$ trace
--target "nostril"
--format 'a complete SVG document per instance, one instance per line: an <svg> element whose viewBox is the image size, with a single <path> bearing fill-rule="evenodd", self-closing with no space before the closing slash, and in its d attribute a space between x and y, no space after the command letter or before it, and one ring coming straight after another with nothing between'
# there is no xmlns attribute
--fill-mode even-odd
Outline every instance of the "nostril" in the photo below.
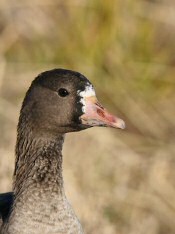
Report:
<svg viewBox="0 0 175 234"><path fill-rule="evenodd" d="M105 117L104 111L100 109L97 109L97 114L103 118Z"/></svg>

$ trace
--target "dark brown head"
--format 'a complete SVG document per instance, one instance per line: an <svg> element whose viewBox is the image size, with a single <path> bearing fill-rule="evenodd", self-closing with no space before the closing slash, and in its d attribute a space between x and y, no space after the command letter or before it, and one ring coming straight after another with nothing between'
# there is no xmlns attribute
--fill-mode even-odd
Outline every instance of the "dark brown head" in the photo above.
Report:
<svg viewBox="0 0 175 234"><path fill-rule="evenodd" d="M55 69L41 73L32 83L27 93L22 106L19 123L18 131L21 127L22 131L26 130L33 133L41 135L56 134L82 130L94 126L106 126L118 128L124 128L124 122L116 117L108 113L100 104L97 100L93 86L86 77L79 73L74 71L62 69Z"/></svg>

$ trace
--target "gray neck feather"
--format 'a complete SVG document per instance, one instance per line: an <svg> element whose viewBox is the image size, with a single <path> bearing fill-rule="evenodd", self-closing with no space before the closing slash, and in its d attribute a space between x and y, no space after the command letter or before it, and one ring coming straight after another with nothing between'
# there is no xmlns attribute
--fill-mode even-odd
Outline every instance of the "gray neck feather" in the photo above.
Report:
<svg viewBox="0 0 175 234"><path fill-rule="evenodd" d="M16 158L15 167L13 188L16 199L24 196L24 197L28 196L30 189L35 190L41 191L45 193L54 192L60 195L64 194L63 182L62 171L62 147L64 140L64 135L60 135L55 138L36 138L32 137L32 133L27 133L26 135L18 133L16 148Z"/></svg>
<svg viewBox="0 0 175 234"><path fill-rule="evenodd" d="M28 233L36 234L40 233L47 234L66 234L70 233L75 234L82 234L83 232L80 224L72 208L66 198L64 191L62 172L62 147L64 140L64 134L46 135L39 133L39 134L31 128L24 129L18 126L18 132L16 148L16 161L15 165L13 189L14 193L14 202L9 217L3 225L1 232L3 234L30 234Z"/></svg>

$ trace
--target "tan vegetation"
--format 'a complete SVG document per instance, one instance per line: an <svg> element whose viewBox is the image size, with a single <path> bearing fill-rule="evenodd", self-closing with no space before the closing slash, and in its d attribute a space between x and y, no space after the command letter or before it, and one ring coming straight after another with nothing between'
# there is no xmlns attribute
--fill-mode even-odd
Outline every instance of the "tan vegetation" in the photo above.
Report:
<svg viewBox="0 0 175 234"><path fill-rule="evenodd" d="M16 127L20 106L25 92L33 78L42 71L57 67L73 69L85 74L94 84L100 101L112 111L124 119L128 127L124 132L111 129L98 128L68 135L64 149L64 167L65 183L67 194L80 218L87 234L175 234L175 148L174 144L175 130L175 81L174 77L175 69L175 2L171 0L148 1L130 0L89 1L71 0L65 1L57 0L40 0L10 1L0 0L0 7L0 192L10 191L11 187L11 181L14 164L14 149L16 134Z"/></svg>

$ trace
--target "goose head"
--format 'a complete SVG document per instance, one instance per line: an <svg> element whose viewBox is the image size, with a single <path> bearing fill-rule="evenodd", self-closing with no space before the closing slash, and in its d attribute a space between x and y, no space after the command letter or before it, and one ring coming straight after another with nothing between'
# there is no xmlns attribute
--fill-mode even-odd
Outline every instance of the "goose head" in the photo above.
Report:
<svg viewBox="0 0 175 234"><path fill-rule="evenodd" d="M19 123L19 128L23 131L25 127L31 133L48 136L49 134L53 135L62 134L69 132L78 131L96 126L119 128L123 129L125 126L124 121L109 113L98 101L96 95L93 85L91 83L86 77L79 73L74 71L62 69L55 69L41 73L32 83L27 93L22 106Z"/></svg>

